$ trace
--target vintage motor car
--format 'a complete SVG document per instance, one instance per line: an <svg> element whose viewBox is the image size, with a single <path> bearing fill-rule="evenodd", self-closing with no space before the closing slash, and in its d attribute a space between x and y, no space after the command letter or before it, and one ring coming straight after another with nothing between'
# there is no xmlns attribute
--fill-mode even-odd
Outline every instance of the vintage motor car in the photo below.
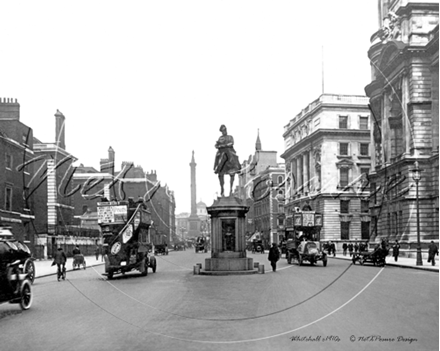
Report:
<svg viewBox="0 0 440 351"><path fill-rule="evenodd" d="M105 252L104 256L105 268L105 274L108 279L112 279L114 275L120 273L124 274L131 271L136 270L140 272L142 276L148 275L148 268L152 269L153 273L156 272L157 263L155 256L149 256L151 245L149 238L149 229L151 221L151 216L146 206L141 200L135 203L131 198L129 201L122 201L102 202L98 203L98 220L103 232L104 244Z"/></svg>
<svg viewBox="0 0 440 351"><path fill-rule="evenodd" d="M364 263L371 263L374 265L381 267L385 266L386 262L386 256L388 255L389 251L378 246L373 251L367 252L369 251L358 252L354 253L352 259L353 264L356 264L358 261L360 265L364 265Z"/></svg>
<svg viewBox="0 0 440 351"><path fill-rule="evenodd" d="M162 255L168 255L168 248L166 244L158 244L154 246L155 255L161 254Z"/></svg>
<svg viewBox="0 0 440 351"><path fill-rule="evenodd" d="M0 303L6 302L13 303L18 303L23 310L28 310L31 306L33 297L32 294L31 280L29 278L30 273L24 273L20 267L20 259L10 259L13 257L15 249L12 249L7 241L0 241Z"/></svg>
<svg viewBox="0 0 440 351"><path fill-rule="evenodd" d="M287 261L290 265L294 260L301 266L306 261L313 265L319 261L322 261L324 267L326 267L328 259L326 253L320 249L319 245L320 244L312 241L306 241L302 244L298 245L293 241L288 241L286 245L287 255Z"/></svg>
<svg viewBox="0 0 440 351"><path fill-rule="evenodd" d="M2 248L9 248L2 251L2 260L5 260L5 262L9 263L19 260L18 267L21 273L25 273L32 285L35 279L35 266L34 262L35 258L32 255L30 250L24 243L20 241L15 239L10 227L6 226L0 225L0 243L4 244Z"/></svg>

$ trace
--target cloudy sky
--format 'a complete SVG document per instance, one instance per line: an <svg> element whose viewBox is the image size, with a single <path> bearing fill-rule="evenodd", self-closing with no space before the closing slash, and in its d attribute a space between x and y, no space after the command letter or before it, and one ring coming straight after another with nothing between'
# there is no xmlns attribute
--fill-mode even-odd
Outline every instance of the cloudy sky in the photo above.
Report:
<svg viewBox="0 0 440 351"><path fill-rule="evenodd" d="M284 152L283 127L299 112L322 93L321 63L324 56L324 93L363 95L365 86L370 82L370 68L367 54L370 36L378 29L377 2L370 0L261 1L257 0L99 1L2 1L0 16L1 50L0 97L17 99L20 104L21 121L33 128L35 136L43 142L55 142L55 114L58 108L66 117L66 149L85 165L99 169L99 159L106 158L109 145L115 150L118 170L122 161L132 161L146 171L155 170L162 185L167 184L175 193L177 213L190 211L190 162L193 149L197 165L197 201L202 200L209 206L219 190L218 179L212 171L220 125L224 123L235 140L235 148L241 162L254 152L258 128L264 150Z"/></svg>

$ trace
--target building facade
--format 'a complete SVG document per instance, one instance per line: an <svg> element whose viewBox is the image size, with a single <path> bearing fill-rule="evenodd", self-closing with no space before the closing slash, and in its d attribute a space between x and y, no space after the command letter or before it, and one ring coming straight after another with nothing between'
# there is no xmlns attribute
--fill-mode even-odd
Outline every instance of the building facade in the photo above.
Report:
<svg viewBox="0 0 440 351"><path fill-rule="evenodd" d="M284 195L285 189L284 185L285 175L285 171L284 164L280 164L275 167L269 166L263 171L258 174L254 179L253 196L253 221L255 228L255 233L258 233L265 248L268 249L272 243L280 243L285 236L284 227Z"/></svg>
<svg viewBox="0 0 440 351"><path fill-rule="evenodd" d="M9 98L2 98L0 101L0 158L2 161L0 164L0 224L10 227L12 231L17 239L23 241L35 252L36 237L36 232L32 223L35 218L34 208L34 195L32 192L32 177L34 170L33 132L31 128L20 122L20 106L17 101Z"/></svg>
<svg viewBox="0 0 440 351"><path fill-rule="evenodd" d="M75 206L75 217L83 228L87 222L87 227L94 226L93 218L97 218L97 203L104 199L121 201L131 198L135 201L142 198L151 214L151 238L154 243L170 243L176 235L175 199L174 194L165 183L163 187L158 180L156 171L145 172L142 167L131 162L123 161L120 170L115 171L115 152L111 146L108 151L108 158L100 160L100 172L96 171L93 167L85 167L81 165L76 168L72 178L75 191L72 195Z"/></svg>
<svg viewBox="0 0 440 351"><path fill-rule="evenodd" d="M237 196L249 207L249 211L246 214L246 234L248 237L255 233L260 228L256 225L255 218L256 218L254 202L256 182L257 177L269 167L276 168L278 167L277 156L277 151L267 151L262 149L262 145L259 133L258 131L255 147L255 153L249 156L247 160L243 161L240 174L239 175L239 184L236 191ZM266 241L270 242L270 236L269 231L266 231Z"/></svg>
<svg viewBox="0 0 440 351"><path fill-rule="evenodd" d="M416 161L422 170L419 184L420 224L420 238L422 246L426 247L431 240L438 240L439 229L438 222L439 211L438 196L438 150L439 146L438 63L438 1L423 1L411 2L400 0L380 0L379 5L379 29L371 38L371 44L368 54L370 59L372 76L371 81L365 88L374 116L371 139L373 147L371 172L369 178L371 186L370 211L372 222L371 239L376 241L385 240L391 241L399 240L410 254L417 244L417 187L412 173Z"/></svg>
<svg viewBox="0 0 440 351"><path fill-rule="evenodd" d="M369 190L367 186L371 164L370 125L371 120L367 96L323 94L288 122L284 129L285 152L280 156L285 159L286 167L285 198L286 232L293 232L293 215L300 210L313 211L323 215L323 225L321 229L321 241L334 241L337 245L342 242L361 240L368 240L370 222L368 211Z"/></svg>

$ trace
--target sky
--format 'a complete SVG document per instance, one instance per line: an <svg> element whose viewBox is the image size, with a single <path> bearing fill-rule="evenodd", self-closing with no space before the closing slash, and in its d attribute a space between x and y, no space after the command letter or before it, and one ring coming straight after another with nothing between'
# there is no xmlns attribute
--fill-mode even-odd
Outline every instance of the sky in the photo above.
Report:
<svg viewBox="0 0 440 351"><path fill-rule="evenodd" d="M258 131L264 151L278 151L278 158L284 151L283 127L307 105L324 93L365 95L364 89L371 81L368 54L371 35L378 30L377 2L370 0L263 1L259 0L98 1L41 1L2 1L0 16L1 50L0 59L0 97L17 99L20 105L20 120L33 129L34 136L44 142L55 142L55 114L58 109L65 116L66 150L78 159L75 165L83 164L98 169L100 158L107 158L109 146L114 149L117 171L123 161L132 161L148 172L155 170L162 186L167 185L175 194L177 214L191 210L190 165L193 150L196 163L197 198L210 206L220 191L218 179L213 170L216 141L220 135L219 127L223 123L234 138L236 151L241 163L253 154Z"/></svg>

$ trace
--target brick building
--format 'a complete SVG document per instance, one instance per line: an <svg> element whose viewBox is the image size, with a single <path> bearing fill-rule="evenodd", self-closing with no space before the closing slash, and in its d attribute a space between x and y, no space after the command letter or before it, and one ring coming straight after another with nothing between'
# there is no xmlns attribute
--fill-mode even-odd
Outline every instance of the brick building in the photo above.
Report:
<svg viewBox="0 0 440 351"><path fill-rule="evenodd" d="M285 159L287 177L285 207L287 232L293 232L293 217L296 209L314 211L323 215L323 226L321 230L321 241L334 241L338 245L343 241L368 240L370 223L368 212L369 191L367 178L371 165L370 124L370 111L368 107L368 98L364 96L328 94L323 94L311 103L291 120L284 128L285 152L280 156Z"/></svg>
<svg viewBox="0 0 440 351"><path fill-rule="evenodd" d="M371 64L372 80L365 88L374 116L374 126L371 139L373 146L371 175L369 176L371 185L370 210L372 221L371 240L379 241L385 239L390 241L399 240L403 243L402 247L410 252L417 246L417 232L416 187L411 173L416 160L422 170L419 188L420 212L420 237L424 247L432 240L438 240L439 229L438 176L439 165L438 160L439 135L438 74L438 1L423 1L413 2L393 0L379 0L379 29L371 38L371 46L368 52Z"/></svg>
<svg viewBox="0 0 440 351"><path fill-rule="evenodd" d="M51 256L54 251L61 241L65 241L66 237L76 236L82 234L78 232L74 222L74 208L71 194L72 192L72 182L69 181L73 171L72 165L77 159L66 150L65 137L65 117L58 109L55 115L55 142L50 143L42 142L34 137L33 143L35 159L34 166L34 176L33 187L29 190L34 193L34 208L35 218L33 224L38 235L38 244L43 252L38 252L36 256Z"/></svg>
<svg viewBox="0 0 440 351"><path fill-rule="evenodd" d="M174 193L166 186L161 186L155 171L145 173L141 166L135 166L133 162L122 161L120 170L115 171L115 153L111 146L108 151L108 158L100 160L100 172L93 168L82 165L76 168L72 178L73 188L77 190L72 194L75 210L75 217L82 226L95 227L97 222L97 203L102 201L102 197L108 200L115 199L119 201L132 198L136 201L140 198L144 199L150 212L153 223L151 230L152 239L157 243L165 241L169 243L176 233L175 202ZM96 223L93 222L96 217Z"/></svg>
<svg viewBox="0 0 440 351"><path fill-rule="evenodd" d="M20 121L20 106L17 101L9 98L0 98L0 200L0 223L6 226L10 226L17 239L25 242L34 252L36 243L35 230L33 223L35 218L34 211L34 194L30 191L32 187L31 183L34 167L32 160L34 159L33 142L33 130Z"/></svg>

